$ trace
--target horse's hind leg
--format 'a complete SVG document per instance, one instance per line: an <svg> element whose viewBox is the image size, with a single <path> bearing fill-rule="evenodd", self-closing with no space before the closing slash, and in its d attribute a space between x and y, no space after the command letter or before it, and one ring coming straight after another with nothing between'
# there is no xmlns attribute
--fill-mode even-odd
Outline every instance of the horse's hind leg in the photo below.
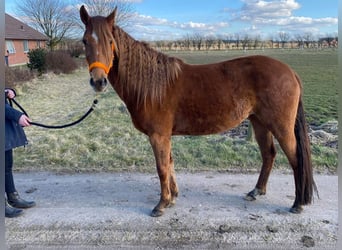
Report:
<svg viewBox="0 0 342 250"><path fill-rule="evenodd" d="M276 150L273 141L273 136L271 132L261 123L257 117L253 116L249 118L253 126L254 131L256 140L259 146L262 158L262 166L260 174L255 188L246 195L245 199L250 201L255 200L258 195L264 195L266 192L266 188L268 180L274 161L276 154Z"/></svg>
<svg viewBox="0 0 342 250"><path fill-rule="evenodd" d="M295 201L291 209L290 208L290 212L295 213L301 213L303 209L299 198L300 196L300 188L299 184L300 182L299 178L300 178L299 174L297 155L296 150L296 146L297 144L295 136L293 132L292 133L287 133L287 136L277 137L278 140L280 145L288 159L291 166L293 170L295 183L295 190L296 196Z"/></svg>
<svg viewBox="0 0 342 250"><path fill-rule="evenodd" d="M299 163L297 157L297 144L296 137L294 131L294 126L289 126L282 125L284 126L278 126L278 130L274 130L274 135L286 156L287 156L289 162L293 170L295 183L295 191L296 197L293 205L289 212L295 213L299 213L303 210L302 205L305 205L301 200L303 189L300 183L307 181L308 183L306 187L307 189L311 185L309 180L303 180L304 177L300 174Z"/></svg>

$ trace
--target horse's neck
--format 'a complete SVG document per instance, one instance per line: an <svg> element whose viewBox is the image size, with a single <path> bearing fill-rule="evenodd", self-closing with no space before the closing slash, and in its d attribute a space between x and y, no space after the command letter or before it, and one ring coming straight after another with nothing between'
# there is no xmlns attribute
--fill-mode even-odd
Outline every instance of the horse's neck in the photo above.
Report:
<svg viewBox="0 0 342 250"><path fill-rule="evenodd" d="M118 47L118 57L115 63L115 71L112 78L114 81L114 88L127 105L131 103L136 106L144 106L147 102L159 104L165 96L166 89L178 78L178 75L181 71L181 61L178 59L164 55L152 49L145 43L134 40L131 36L118 27L118 30L114 30L113 35Z"/></svg>
<svg viewBox="0 0 342 250"><path fill-rule="evenodd" d="M131 98L129 98L129 93L127 90L127 85L126 87L123 81L120 81L120 77L118 71L118 62L115 62L113 66L112 71L108 77L111 84L113 88L121 100L125 103L127 107L129 106L133 106Z"/></svg>

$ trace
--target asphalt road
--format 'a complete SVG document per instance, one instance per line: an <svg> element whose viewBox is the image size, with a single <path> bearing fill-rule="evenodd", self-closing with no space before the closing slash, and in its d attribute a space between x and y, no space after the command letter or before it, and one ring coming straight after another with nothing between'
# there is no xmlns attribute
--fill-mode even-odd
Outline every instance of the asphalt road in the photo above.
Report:
<svg viewBox="0 0 342 250"><path fill-rule="evenodd" d="M136 173L112 173L64 175L45 172L31 173L15 173L15 180L17 188L23 198L36 201L37 206L28 210L20 217L5 220L6 232L6 245L11 249L166 249L336 249L338 226L338 179L336 175L314 175L319 190L320 200L316 196L313 205L305 206L303 213L298 215L287 212L294 201L294 187L293 176L274 172L270 177L267 194L252 202L243 199L244 195L254 187L258 176L254 174L236 174L209 172L193 173L178 173L177 177L180 193L176 206L166 210L165 216L154 218L148 215L159 200L159 180L156 175Z"/></svg>

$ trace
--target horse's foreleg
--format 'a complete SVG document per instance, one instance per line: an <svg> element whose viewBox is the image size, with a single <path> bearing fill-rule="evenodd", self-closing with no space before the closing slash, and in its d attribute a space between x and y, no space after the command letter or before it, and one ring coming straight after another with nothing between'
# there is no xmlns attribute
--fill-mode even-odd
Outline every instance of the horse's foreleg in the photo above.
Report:
<svg viewBox="0 0 342 250"><path fill-rule="evenodd" d="M263 161L261 171L255 188L246 195L245 199L250 201L255 200L258 195L262 195L266 194L266 188L269 176L272 169L276 153L276 150L273 141L273 137L270 131L265 128L256 117L250 117L250 121L252 122L255 133L255 137L260 149L262 160Z"/></svg>
<svg viewBox="0 0 342 250"><path fill-rule="evenodd" d="M177 185L175 172L174 168L174 164L171 153L170 154L170 181L171 199L171 205L174 205L176 203L176 199L178 196L178 187Z"/></svg>
<svg viewBox="0 0 342 250"><path fill-rule="evenodd" d="M156 162L157 171L159 176L161 189L161 195L160 200L156 207L152 210L151 216L156 217L163 215L165 208L166 208L172 205L172 192L170 182L172 180L170 168L171 139L170 136L163 136L158 134L154 134L149 137L154 153Z"/></svg>

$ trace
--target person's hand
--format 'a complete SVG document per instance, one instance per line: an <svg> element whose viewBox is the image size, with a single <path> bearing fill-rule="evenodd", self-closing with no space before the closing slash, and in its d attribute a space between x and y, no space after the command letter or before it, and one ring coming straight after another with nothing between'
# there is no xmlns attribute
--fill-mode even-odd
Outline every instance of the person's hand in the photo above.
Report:
<svg viewBox="0 0 342 250"><path fill-rule="evenodd" d="M22 127L26 127L31 125L30 123L31 121L27 116L23 114L24 115L20 115L22 116L20 117L18 122L20 126L21 125Z"/></svg>
<svg viewBox="0 0 342 250"><path fill-rule="evenodd" d="M8 89L6 90L7 96L7 98L12 99L15 97L15 93L12 89Z"/></svg>

